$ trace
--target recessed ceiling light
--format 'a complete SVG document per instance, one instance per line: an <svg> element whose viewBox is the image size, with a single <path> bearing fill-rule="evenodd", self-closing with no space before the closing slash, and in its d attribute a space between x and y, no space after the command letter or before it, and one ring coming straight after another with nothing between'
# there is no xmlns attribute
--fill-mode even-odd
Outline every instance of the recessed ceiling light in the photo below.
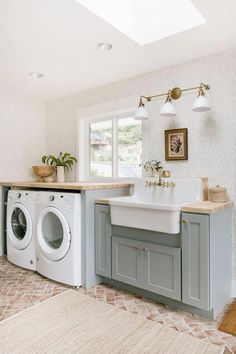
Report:
<svg viewBox="0 0 236 354"><path fill-rule="evenodd" d="M43 78L44 76L42 73L38 72L31 72L30 71L29 76L36 78Z"/></svg>
<svg viewBox="0 0 236 354"><path fill-rule="evenodd" d="M113 48L112 44L103 42L101 43L99 43L98 46L99 50L102 51L108 51L112 49Z"/></svg>
<svg viewBox="0 0 236 354"><path fill-rule="evenodd" d="M101 0L76 0L82 5L91 11L118 30L139 44L144 45L176 34L206 23L206 21L191 0L180 0L176 1L172 0Z"/></svg>

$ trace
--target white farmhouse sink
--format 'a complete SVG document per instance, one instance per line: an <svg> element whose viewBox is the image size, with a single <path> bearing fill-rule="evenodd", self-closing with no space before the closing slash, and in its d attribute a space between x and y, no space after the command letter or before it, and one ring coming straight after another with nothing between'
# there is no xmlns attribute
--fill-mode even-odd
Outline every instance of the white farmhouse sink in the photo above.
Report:
<svg viewBox="0 0 236 354"><path fill-rule="evenodd" d="M176 184L173 186L168 188L159 186L146 186L147 182L158 182L158 180L154 178L141 178L134 184L134 194L130 196L113 198L109 199L111 212L111 223L117 225L174 234L178 234L180 231L180 219L181 207L186 204L196 201L202 200L203 191L202 184L202 180L199 178L173 178L163 179L163 181Z"/></svg>

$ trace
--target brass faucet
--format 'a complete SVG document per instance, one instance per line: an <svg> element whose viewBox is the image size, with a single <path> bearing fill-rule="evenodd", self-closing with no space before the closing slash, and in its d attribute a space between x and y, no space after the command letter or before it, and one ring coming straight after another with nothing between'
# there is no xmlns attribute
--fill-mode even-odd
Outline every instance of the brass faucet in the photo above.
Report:
<svg viewBox="0 0 236 354"><path fill-rule="evenodd" d="M159 178L158 185L161 186L162 184L162 178L163 168L161 167L158 172L159 172Z"/></svg>
<svg viewBox="0 0 236 354"><path fill-rule="evenodd" d="M155 186L153 187L159 186L164 188L175 187L175 183L173 182L165 182L162 180L162 176L164 178L169 178L170 176L170 171L164 170L163 172L163 168L160 168L159 171L159 175L158 182L156 181L152 182L146 181L146 187L150 187Z"/></svg>
<svg viewBox="0 0 236 354"><path fill-rule="evenodd" d="M152 182L148 181L146 181L146 185L144 186L151 188L149 187L155 186L153 187L159 186L164 188L175 187L175 183L173 182L168 182L160 181L160 178L158 182L156 181Z"/></svg>

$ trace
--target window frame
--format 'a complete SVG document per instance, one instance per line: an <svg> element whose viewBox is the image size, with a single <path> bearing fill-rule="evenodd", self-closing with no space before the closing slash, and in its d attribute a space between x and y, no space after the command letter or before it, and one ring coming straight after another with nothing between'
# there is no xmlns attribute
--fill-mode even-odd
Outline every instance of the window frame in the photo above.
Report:
<svg viewBox="0 0 236 354"><path fill-rule="evenodd" d="M79 176L79 180L101 181L128 180L134 180L139 177L118 177L118 165L119 161L118 156L118 120L120 119L134 116L136 107L132 107L126 109L114 111L83 118L78 119L78 132L77 155L79 157L79 161L77 169L77 176ZM90 174L90 124L102 121L109 121L112 120L112 130L113 134L112 139L112 177L92 176ZM142 136L143 134L143 126L141 122Z"/></svg>

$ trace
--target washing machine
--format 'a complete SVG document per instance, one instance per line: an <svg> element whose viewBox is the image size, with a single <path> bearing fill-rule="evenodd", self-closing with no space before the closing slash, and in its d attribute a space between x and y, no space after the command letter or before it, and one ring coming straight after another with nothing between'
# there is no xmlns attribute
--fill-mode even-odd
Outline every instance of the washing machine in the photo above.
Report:
<svg viewBox="0 0 236 354"><path fill-rule="evenodd" d="M35 236L34 224L35 220L35 204L37 192L36 191L18 190L9 190L7 204L7 259L12 263L16 265L27 269L36 270L36 259Z"/></svg>
<svg viewBox="0 0 236 354"><path fill-rule="evenodd" d="M79 193L43 192L38 193L36 204L36 253L37 263L36 268L39 273L48 278L68 285L77 286L81 286L81 197Z"/></svg>

